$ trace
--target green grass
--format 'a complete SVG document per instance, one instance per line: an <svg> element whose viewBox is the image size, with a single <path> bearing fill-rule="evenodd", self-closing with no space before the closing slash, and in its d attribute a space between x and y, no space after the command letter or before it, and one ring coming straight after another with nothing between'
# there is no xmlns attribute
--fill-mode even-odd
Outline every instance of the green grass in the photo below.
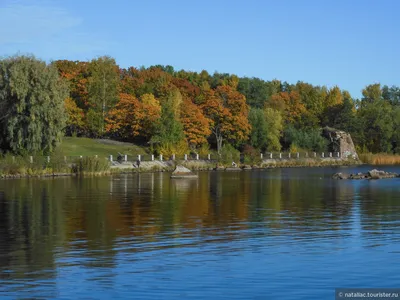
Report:
<svg viewBox="0 0 400 300"><path fill-rule="evenodd" d="M146 154L145 148L133 144L127 143L118 142L110 140L99 140L86 138L68 137L64 137L62 142L60 146L60 149L65 156L93 156L98 155L98 157L109 157L109 155L113 155L116 161L118 153L125 154L129 156L137 156L138 154L142 155Z"/></svg>

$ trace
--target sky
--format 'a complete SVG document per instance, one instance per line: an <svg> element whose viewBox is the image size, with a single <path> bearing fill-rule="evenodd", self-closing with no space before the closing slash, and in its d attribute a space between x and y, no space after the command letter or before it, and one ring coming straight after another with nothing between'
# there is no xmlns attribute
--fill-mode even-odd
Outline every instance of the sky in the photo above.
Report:
<svg viewBox="0 0 400 300"><path fill-rule="evenodd" d="M400 60L395 58L400 54L400 19L397 15L400 8L399 0L243 0L205 0L199 1L177 0L67 0L0 0L0 57L18 54L32 54L39 58L50 62L57 59L88 60L104 55L112 56L122 68L157 65L170 65L179 70L231 73L241 76L256 77L266 80L276 79L293 83L300 81L331 87L336 85L348 91L356 98L361 97L361 91L367 84L380 83L384 85L400 85Z"/></svg>

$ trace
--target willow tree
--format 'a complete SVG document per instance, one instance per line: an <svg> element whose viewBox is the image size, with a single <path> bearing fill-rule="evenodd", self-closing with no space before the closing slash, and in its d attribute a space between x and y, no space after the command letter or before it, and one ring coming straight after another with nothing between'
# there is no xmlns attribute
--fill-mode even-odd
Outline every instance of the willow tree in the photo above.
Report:
<svg viewBox="0 0 400 300"><path fill-rule="evenodd" d="M56 147L62 136L62 131L65 126L66 116L64 108L64 101L68 95L68 91L64 82L60 79L57 71L55 67L35 58L31 56L16 56L0 60L0 149L7 151L11 151L15 153L49 153Z"/></svg>

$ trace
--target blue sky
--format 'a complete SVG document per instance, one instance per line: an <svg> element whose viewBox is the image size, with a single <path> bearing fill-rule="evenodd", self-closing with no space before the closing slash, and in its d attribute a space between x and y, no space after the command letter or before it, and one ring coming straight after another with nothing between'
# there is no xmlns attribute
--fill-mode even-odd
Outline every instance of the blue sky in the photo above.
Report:
<svg viewBox="0 0 400 300"><path fill-rule="evenodd" d="M294 83L300 80L317 85L338 86L351 92L354 97L360 97L362 89L365 85L378 82L389 85L400 85L400 59L400 41L398 37L400 20L397 15L400 8L400 0L288 0L284 1L252 0L241 1L204 0L200 1L166 0L118 0L112 1L92 0L0 0L0 56L29 53L48 61L57 59L88 60L101 55L111 55L121 67L136 66L148 66L158 64L171 65L175 68L196 71L205 70L232 73L242 76L257 77L267 80L277 79Z"/></svg>

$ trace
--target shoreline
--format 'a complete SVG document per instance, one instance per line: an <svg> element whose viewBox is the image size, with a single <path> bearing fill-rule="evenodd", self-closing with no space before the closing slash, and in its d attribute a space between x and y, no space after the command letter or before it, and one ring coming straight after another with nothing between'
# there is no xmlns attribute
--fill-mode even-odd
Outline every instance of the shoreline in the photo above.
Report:
<svg viewBox="0 0 400 300"><path fill-rule="evenodd" d="M304 168L327 167L354 166L366 164L358 160L348 159L332 158L316 159L309 158L305 159L264 159L261 164L255 165L245 164L241 164L237 167L232 167L226 164L220 164L216 161L197 160L177 161L142 161L139 168L132 163L127 162L121 163L114 162L108 171L98 172L89 172L77 173L73 172L34 174L1 174L0 179L44 178L67 177L81 176L85 177L96 176L105 176L119 174L152 173L165 172L171 172L175 169L176 165L181 165L193 171L206 171L229 172L282 168Z"/></svg>

